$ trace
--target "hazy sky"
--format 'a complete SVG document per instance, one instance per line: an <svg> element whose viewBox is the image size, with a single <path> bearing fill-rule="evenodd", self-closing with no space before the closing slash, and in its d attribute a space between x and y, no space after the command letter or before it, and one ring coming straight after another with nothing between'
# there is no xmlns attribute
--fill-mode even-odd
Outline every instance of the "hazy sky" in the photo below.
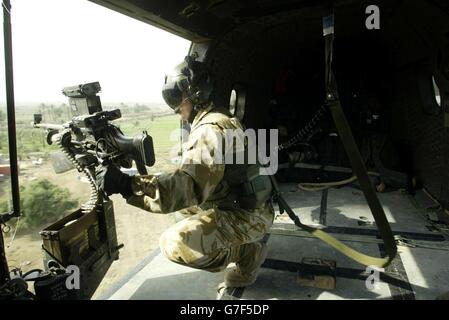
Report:
<svg viewBox="0 0 449 320"><path fill-rule="evenodd" d="M165 73L178 63L182 61L188 50L190 42L149 25L85 0L11 0L12 9L13 49L15 93L16 102L66 102L65 97L61 93L61 87L99 80L102 87L101 101L118 102L162 102L161 91ZM4 73L3 29L0 36L1 43L0 48L0 84L0 102L5 102Z"/></svg>

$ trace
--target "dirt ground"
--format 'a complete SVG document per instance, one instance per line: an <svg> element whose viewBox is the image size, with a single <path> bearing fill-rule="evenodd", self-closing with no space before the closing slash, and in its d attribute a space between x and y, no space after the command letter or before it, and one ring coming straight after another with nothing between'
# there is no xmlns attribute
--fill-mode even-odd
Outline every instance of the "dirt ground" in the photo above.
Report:
<svg viewBox="0 0 449 320"><path fill-rule="evenodd" d="M153 214L127 204L120 195L113 195L115 217L119 244L125 244L120 251L120 259L113 263L93 298L99 297L114 283L119 280L145 257L158 247L158 240L163 231L175 222L172 215ZM41 239L39 233L40 229L34 230L21 231L19 223L19 230L11 244L14 232L15 225L11 225L11 231L4 235L7 255L10 267L21 267L23 271L43 267L42 260ZM47 179L54 183L69 189L73 198L83 202L87 200L89 189L88 184L79 180L79 174L75 169L56 175L49 161L38 167L29 162L20 163L21 170L20 183L36 179ZM157 154L157 162L155 166L149 169L149 174L174 169L175 165L170 162L168 152Z"/></svg>

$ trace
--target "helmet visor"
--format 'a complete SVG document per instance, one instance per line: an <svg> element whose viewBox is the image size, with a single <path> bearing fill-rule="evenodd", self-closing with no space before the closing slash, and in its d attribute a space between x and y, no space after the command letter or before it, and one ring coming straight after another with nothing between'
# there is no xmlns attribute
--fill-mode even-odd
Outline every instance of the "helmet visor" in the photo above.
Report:
<svg viewBox="0 0 449 320"><path fill-rule="evenodd" d="M178 87L176 83L177 82L169 82L165 84L164 84L162 88L162 95L165 102L176 112L177 112L182 101L182 92Z"/></svg>

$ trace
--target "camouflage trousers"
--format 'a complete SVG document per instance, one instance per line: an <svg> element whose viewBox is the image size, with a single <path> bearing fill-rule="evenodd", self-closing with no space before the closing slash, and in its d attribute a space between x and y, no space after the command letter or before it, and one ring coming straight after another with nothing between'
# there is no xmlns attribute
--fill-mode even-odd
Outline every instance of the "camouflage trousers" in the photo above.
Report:
<svg viewBox="0 0 449 320"><path fill-rule="evenodd" d="M238 259L239 247L245 244L261 240L271 227L274 217L274 211L270 202L255 210L249 211L238 208L231 210L224 210L212 205L203 209L196 207L185 209L180 212L186 218L172 226L163 233L160 239L160 248L164 255L171 261L194 268L214 272L223 271L229 263L234 262Z"/></svg>

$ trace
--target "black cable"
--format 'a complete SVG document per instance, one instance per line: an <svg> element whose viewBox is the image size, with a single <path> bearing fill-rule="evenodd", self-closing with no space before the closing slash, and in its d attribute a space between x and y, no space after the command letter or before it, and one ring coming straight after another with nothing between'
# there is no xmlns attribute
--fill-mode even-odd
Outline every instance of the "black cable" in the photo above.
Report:
<svg viewBox="0 0 449 320"><path fill-rule="evenodd" d="M44 270L40 269L35 268L37 269L32 269L21 275L21 277L25 279L27 276L34 272L38 272L39 274L44 273Z"/></svg>

